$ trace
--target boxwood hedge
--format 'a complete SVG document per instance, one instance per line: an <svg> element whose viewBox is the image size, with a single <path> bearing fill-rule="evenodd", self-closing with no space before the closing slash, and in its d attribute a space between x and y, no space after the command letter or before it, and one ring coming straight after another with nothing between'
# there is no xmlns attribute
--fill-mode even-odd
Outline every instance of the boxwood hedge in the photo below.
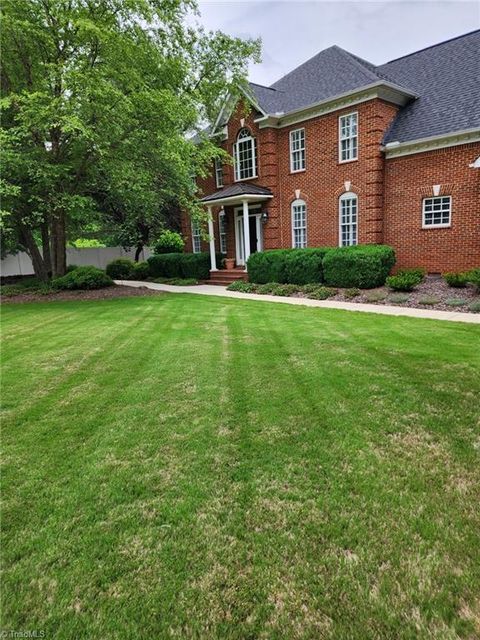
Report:
<svg viewBox="0 0 480 640"><path fill-rule="evenodd" d="M250 282L263 284L272 282L301 285L313 282L323 283L323 271L322 262L329 248L306 248L304 249L285 249L269 250L252 254L248 259L247 268Z"/></svg>
<svg viewBox="0 0 480 640"><path fill-rule="evenodd" d="M383 285L391 269L395 263L395 253L392 247L384 245L357 245L348 247L342 247L329 250L323 260L323 270L325 283L330 286L351 288L356 287L364 289L372 288Z"/></svg>
<svg viewBox="0 0 480 640"><path fill-rule="evenodd" d="M148 262L151 276L155 278L161 277L168 278L194 278L198 280L205 280L209 278L210 266L210 255L207 251L200 253L174 253L156 254L148 258ZM222 264L223 255L217 253L217 267Z"/></svg>

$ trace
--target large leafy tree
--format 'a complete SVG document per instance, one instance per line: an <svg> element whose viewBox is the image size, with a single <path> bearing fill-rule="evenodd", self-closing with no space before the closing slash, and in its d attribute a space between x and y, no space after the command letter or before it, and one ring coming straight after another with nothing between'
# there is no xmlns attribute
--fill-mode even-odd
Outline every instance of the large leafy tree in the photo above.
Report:
<svg viewBox="0 0 480 640"><path fill-rule="evenodd" d="M163 212L182 207L199 216L192 175L206 175L213 157L221 153L212 140L200 134L193 142L192 134L201 131L216 112L219 97L238 90L245 81L248 62L259 57L259 42L203 31L190 17L197 11L193 0L3 0L2 129L2 226L8 247L24 247L31 256L36 274L43 279L66 272L66 243L69 232L77 237L82 229L105 223L115 226L125 245L148 240L149 231L163 223Z"/></svg>

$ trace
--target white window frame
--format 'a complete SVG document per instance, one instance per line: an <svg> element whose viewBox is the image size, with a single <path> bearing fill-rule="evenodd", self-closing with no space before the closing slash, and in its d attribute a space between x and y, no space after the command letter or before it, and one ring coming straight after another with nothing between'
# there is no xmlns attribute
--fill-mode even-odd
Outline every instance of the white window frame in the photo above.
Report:
<svg viewBox="0 0 480 640"><path fill-rule="evenodd" d="M220 253L227 254L227 239L226 216L225 211L223 208L219 213L218 221L219 227L219 243Z"/></svg>
<svg viewBox="0 0 480 640"><path fill-rule="evenodd" d="M306 170L306 143L305 128L299 128L290 131L289 137L290 145L290 173L298 173ZM296 163L299 165L295 168Z"/></svg>
<svg viewBox="0 0 480 640"><path fill-rule="evenodd" d="M422 199L422 229L447 228L451 227L452 215L452 196L430 196ZM437 200L442 201L441 205L442 207L443 201L448 201L448 222L434 223L426 223L426 213L432 213L433 211L430 212L426 210L428 201L434 201ZM440 209L440 213L443 213L447 210Z"/></svg>
<svg viewBox="0 0 480 640"><path fill-rule="evenodd" d="M221 188L224 186L223 163L221 159L221 158L216 157L214 160L214 165L216 188Z"/></svg>
<svg viewBox="0 0 480 640"><path fill-rule="evenodd" d="M305 201L301 199L297 199L292 202L291 207L291 220L292 242L292 248L306 248L308 240L307 239L307 206ZM297 212L296 209L303 206L303 225L296 225L295 216ZM299 243L296 242L296 231L303 232L303 241Z"/></svg>
<svg viewBox="0 0 480 640"><path fill-rule="evenodd" d="M338 131L339 151L338 153L339 163L344 163L356 161L358 160L358 145L359 147L358 134L359 128L358 119L358 112L353 112L339 116L338 121ZM342 130L345 128L344 121L355 116L355 126L356 130L354 136L350 133L344 134ZM347 141L347 157L342 159L342 142ZM350 124L349 129L353 126Z"/></svg>
<svg viewBox="0 0 480 640"><path fill-rule="evenodd" d="M255 140L250 131L247 127L243 127L238 133L234 147L234 151L233 155L234 159L234 176L235 182L239 182L245 180L257 178L257 154ZM252 175L241 175L242 171L240 159L241 147L247 144L250 146L250 150L252 161ZM241 134L246 131L250 135L246 136L242 136L240 139Z"/></svg>
<svg viewBox="0 0 480 640"><path fill-rule="evenodd" d="M192 243L192 249L193 253L201 253L201 229L200 224L198 220L191 220Z"/></svg>
<svg viewBox="0 0 480 640"><path fill-rule="evenodd" d="M359 213L358 196L355 192L346 192L340 196L339 201L339 247L350 246L354 246L358 244L358 217ZM355 201L355 223L351 222L352 212L352 208L350 204L350 221L345 223L342 221L343 207L343 203L348 201ZM348 240L345 244L343 240L343 227L348 227Z"/></svg>

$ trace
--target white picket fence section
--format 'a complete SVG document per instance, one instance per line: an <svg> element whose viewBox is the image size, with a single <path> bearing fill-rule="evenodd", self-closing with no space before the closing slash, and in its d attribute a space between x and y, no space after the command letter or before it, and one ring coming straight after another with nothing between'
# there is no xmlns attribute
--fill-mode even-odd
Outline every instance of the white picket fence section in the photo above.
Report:
<svg viewBox="0 0 480 640"><path fill-rule="evenodd" d="M126 250L121 247L80 248L67 247L67 265L73 264L79 266L93 265L99 268L104 269L109 262L117 258L123 257L132 259L133 260L135 256L135 249ZM22 275L32 275L34 272L32 263L27 253L20 252L14 255L8 255L0 262L0 275L4 277ZM144 248L139 258L140 262L146 260L153 252L148 248Z"/></svg>

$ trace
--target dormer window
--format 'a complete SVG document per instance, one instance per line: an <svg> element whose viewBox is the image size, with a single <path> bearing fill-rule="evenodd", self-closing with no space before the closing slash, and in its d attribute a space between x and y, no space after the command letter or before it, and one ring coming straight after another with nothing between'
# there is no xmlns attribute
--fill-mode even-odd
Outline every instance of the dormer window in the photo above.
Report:
<svg viewBox="0 0 480 640"><path fill-rule="evenodd" d="M358 113L356 112L339 117L339 162L347 162L359 159L358 158Z"/></svg>
<svg viewBox="0 0 480 640"><path fill-rule="evenodd" d="M239 181L255 177L257 176L256 155L256 147L255 140L247 128L242 128L237 135L236 143L234 145L234 159L235 181Z"/></svg>

